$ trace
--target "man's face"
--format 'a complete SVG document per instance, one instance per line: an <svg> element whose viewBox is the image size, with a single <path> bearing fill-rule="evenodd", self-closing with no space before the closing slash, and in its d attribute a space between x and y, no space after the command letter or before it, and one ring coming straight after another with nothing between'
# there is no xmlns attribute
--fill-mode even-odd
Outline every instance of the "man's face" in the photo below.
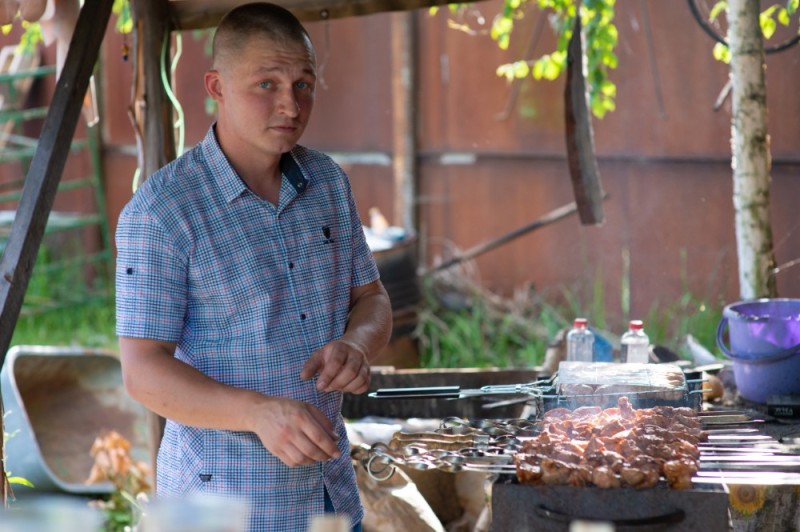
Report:
<svg viewBox="0 0 800 532"><path fill-rule="evenodd" d="M298 141L306 128L314 104L316 75L313 50L302 43L279 43L265 37L253 37L247 44L242 52L231 58L216 71L219 92L211 95L218 102L218 128L223 127L225 144L237 151L244 151L256 157L276 155L289 151Z"/></svg>

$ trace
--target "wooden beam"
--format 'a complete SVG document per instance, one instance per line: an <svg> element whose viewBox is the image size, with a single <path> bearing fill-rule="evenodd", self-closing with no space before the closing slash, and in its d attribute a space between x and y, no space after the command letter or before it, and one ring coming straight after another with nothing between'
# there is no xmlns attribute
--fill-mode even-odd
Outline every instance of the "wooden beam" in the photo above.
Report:
<svg viewBox="0 0 800 532"><path fill-rule="evenodd" d="M302 21L316 21L355 16L359 16L392 11L404 11L448 4L453 0L286 0L279 3L290 10ZM205 29L215 27L223 15L232 8L249 2L240 0L174 0L170 2L171 16L177 30Z"/></svg>
<svg viewBox="0 0 800 532"><path fill-rule="evenodd" d="M4 361L19 314L48 219L70 148L83 102L102 42L114 0L87 0L81 9L62 71L57 81L55 90L25 182L13 225L0 265L0 367Z"/></svg>
<svg viewBox="0 0 800 532"><path fill-rule="evenodd" d="M582 30L579 16L577 15L567 53L567 76L565 94L566 151L574 195L582 225L600 224L604 221L603 206L603 195L599 172L595 155L590 111L588 107L585 80Z"/></svg>
<svg viewBox="0 0 800 532"><path fill-rule="evenodd" d="M135 0L133 7L134 26L133 37L133 61L134 75L130 113L136 135L139 154L138 160L141 181L175 158L175 147L173 121L174 110L164 87L161 76L162 68L169 72L169 39L173 28L169 16L168 0Z"/></svg>
<svg viewBox="0 0 800 532"><path fill-rule="evenodd" d="M414 34L415 22L414 13L396 13L391 16L392 86L393 156L394 202L394 210L393 214L394 224L404 228L408 234L416 234L416 173L417 165L416 118L417 114L415 96L416 89L415 38Z"/></svg>
<svg viewBox="0 0 800 532"><path fill-rule="evenodd" d="M169 72L170 39L173 28L167 0L135 0L133 12L134 22L134 75L131 106L129 110L137 141L140 182L144 180L176 157L173 121L174 109L167 95L161 75L162 71ZM165 419L154 412L148 410L147 418L148 432L148 444L150 448L152 475L156 478L157 456L165 426Z"/></svg>

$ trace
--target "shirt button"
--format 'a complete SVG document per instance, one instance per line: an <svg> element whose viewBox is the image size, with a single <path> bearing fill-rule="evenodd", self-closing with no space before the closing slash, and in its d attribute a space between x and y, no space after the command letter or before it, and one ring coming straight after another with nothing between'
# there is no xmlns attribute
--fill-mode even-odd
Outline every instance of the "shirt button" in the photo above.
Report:
<svg viewBox="0 0 800 532"><path fill-rule="evenodd" d="M293 262L289 262L288 267L289 265L289 269L293 269L294 268L294 264Z"/></svg>
<svg viewBox="0 0 800 532"><path fill-rule="evenodd" d="M300 315L300 319L303 320L307 319L306 318L306 314L305 313L301 313Z"/></svg>

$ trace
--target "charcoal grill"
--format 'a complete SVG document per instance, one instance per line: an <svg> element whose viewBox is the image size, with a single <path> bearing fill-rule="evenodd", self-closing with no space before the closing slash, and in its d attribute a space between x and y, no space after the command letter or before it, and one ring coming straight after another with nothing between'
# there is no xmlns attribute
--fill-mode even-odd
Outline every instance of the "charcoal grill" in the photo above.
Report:
<svg viewBox="0 0 800 532"><path fill-rule="evenodd" d="M632 364L561 362L558 372L553 377L526 383L483 386L476 389L466 389L456 385L440 386L379 389L369 394L371 398L388 400L407 399L457 399L481 397L494 402L483 406L488 409L511 402L525 402L528 407L526 417L532 417L551 409L561 407L572 409L582 406L599 406L604 408L615 405L619 397L626 396L639 408L658 406L691 407L699 410L702 400L702 381L697 373L686 375L679 366L668 364ZM518 399L497 400L503 396L517 396Z"/></svg>
<svg viewBox="0 0 800 532"><path fill-rule="evenodd" d="M510 478L501 478L492 486L492 532L518 531L557 532L568 531L572 522L578 520L607 522L613 524L615 531L679 531L694 532L700 530L728 530L728 495L721 485L703 486L689 490L673 490L666 487L639 490L631 488L607 489L588 487L524 485Z"/></svg>
<svg viewBox="0 0 800 532"><path fill-rule="evenodd" d="M499 532L510 530L568 530L571 522L581 520L610 522L617 530L727 530L729 526L727 484L800 484L800 449L782 444L758 430L763 421L740 411L731 410L699 412L702 393L700 375L685 376L684 380L664 387L653 369L647 368L647 381L623 375L619 377L620 390L603 394L574 392L581 389L562 385L586 385L615 384L603 376L595 381L559 368L560 378L515 385L489 386L472 390L458 387L406 388L379 390L370 395L378 398L487 397L521 395L536 408L525 419L444 419L437 431L417 434L396 434L390 445L378 445L364 453L362 462L376 479L388 477L395 464L422 470L437 468L442 471L480 471L496 475L492 496L492 530ZM580 406L607 407L622 396L628 396L638 409L656 406L691 407L697 411L704 429L708 434L708 442L700 444L699 470L693 478L691 489L670 489L663 477L657 486L645 489L581 486L520 484L517 479L514 457L524 441L535 436L537 419L546 411L556 408L573 409ZM635 386L642 386L643 392L637 394ZM620 371L638 371L631 366Z"/></svg>

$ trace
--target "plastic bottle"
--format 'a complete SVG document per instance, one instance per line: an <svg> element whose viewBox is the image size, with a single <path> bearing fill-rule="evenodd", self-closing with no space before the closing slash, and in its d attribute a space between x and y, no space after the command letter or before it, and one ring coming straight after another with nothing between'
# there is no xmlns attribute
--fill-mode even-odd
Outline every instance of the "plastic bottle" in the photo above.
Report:
<svg viewBox="0 0 800 532"><path fill-rule="evenodd" d="M649 363L649 338L643 329L643 322L640 320L631 320L629 324L629 330L622 335L621 340L621 358L623 362L636 363Z"/></svg>
<svg viewBox="0 0 800 532"><path fill-rule="evenodd" d="M594 334L588 328L588 322L586 318L576 318L573 323L573 327L567 334L567 361L593 362L593 357Z"/></svg>

